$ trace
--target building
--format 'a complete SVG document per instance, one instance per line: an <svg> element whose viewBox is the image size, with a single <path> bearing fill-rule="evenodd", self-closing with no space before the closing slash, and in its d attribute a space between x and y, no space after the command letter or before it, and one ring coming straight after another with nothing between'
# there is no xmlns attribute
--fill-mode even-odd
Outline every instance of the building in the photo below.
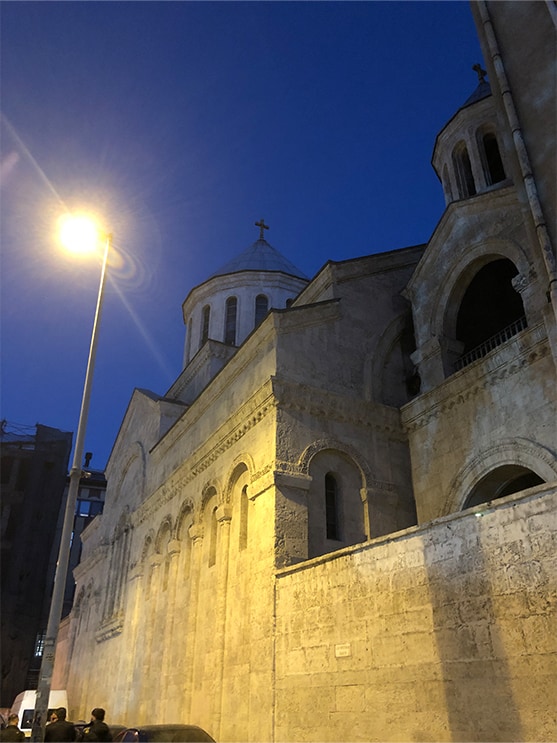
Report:
<svg viewBox="0 0 557 743"><path fill-rule="evenodd" d="M113 722L141 723L153 721L198 723L221 741L554 740L557 735L556 554L557 512L555 186L555 12L551 3L479 2L472 4L487 71L477 65L478 85L434 139L433 160L447 203L429 243L342 262L329 262L309 281L266 241L263 220L257 242L190 293L183 304L186 339L183 371L165 395L135 389L109 460L106 510L83 534L83 559L75 571L77 598L58 644L56 678L68 689L73 716L82 717L94 703L108 708Z"/></svg>
<svg viewBox="0 0 557 743"><path fill-rule="evenodd" d="M50 555L57 546L57 520L63 501L63 495L73 434L39 424L32 428L12 427L3 420L1 434L1 484L2 494L1 517L1 637L2 697L0 706L9 707L17 694L26 688L33 688L37 683L32 670L40 660L42 634L47 622L53 566Z"/></svg>
<svg viewBox="0 0 557 743"><path fill-rule="evenodd" d="M92 469L90 465L93 453L87 452L84 460L82 476L79 485L74 520L68 567L62 612L62 618L66 617L71 610L75 592L75 582L73 576L73 570L80 563L82 549L81 534L97 515L102 514L104 505L107 485L104 471ZM64 515L61 510L59 522L58 534L61 535ZM66 486L64 492L64 503L66 500L69 487L69 475L66 480Z"/></svg>
<svg viewBox="0 0 557 743"><path fill-rule="evenodd" d="M47 624L69 481L67 474L73 434L39 424L34 428L20 426L3 421L1 435L1 485L2 489L1 536L2 635L1 640L2 668L2 706L9 708L16 695L23 690L36 688L41 665L44 639ZM72 572L79 562L81 554L81 533L97 514L102 513L106 489L106 480L102 471L92 470L89 466L92 455L88 453L84 465L85 470L79 486L62 617L67 616L71 610L75 588Z"/></svg>

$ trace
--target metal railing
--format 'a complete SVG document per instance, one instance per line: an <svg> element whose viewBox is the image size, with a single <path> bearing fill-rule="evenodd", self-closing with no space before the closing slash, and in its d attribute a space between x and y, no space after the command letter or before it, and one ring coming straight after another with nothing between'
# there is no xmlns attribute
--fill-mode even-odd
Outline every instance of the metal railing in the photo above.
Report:
<svg viewBox="0 0 557 743"><path fill-rule="evenodd" d="M496 348L527 327L526 317L523 316L468 352L464 354L455 362L454 367L455 371L462 369L473 362L483 357L492 350Z"/></svg>

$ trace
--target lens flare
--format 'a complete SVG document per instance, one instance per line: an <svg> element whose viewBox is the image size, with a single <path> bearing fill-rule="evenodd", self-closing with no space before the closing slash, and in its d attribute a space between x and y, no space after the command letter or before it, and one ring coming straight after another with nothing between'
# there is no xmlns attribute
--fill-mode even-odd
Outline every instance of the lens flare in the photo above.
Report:
<svg viewBox="0 0 557 743"><path fill-rule="evenodd" d="M63 246L71 252L84 254L93 252L97 249L99 242L99 231L96 225L92 219L86 215L77 215L67 214L60 218L60 240Z"/></svg>

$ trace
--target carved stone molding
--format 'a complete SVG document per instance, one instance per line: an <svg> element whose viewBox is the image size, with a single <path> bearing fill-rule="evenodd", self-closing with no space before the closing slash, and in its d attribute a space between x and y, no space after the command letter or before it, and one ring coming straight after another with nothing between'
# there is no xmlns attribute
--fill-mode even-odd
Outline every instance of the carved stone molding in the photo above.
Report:
<svg viewBox="0 0 557 743"><path fill-rule="evenodd" d="M391 482L374 480L370 480L368 484L368 492L372 491L395 492L396 488L395 484Z"/></svg>
<svg viewBox="0 0 557 743"><path fill-rule="evenodd" d="M226 522L230 522L232 515L232 509L230 505L225 505L223 504L217 508L216 515L217 522L221 523Z"/></svg>
<svg viewBox="0 0 557 743"><path fill-rule="evenodd" d="M372 474L367 463L359 452L355 448L336 439L329 437L315 441L306 448L300 457L298 465L299 471L305 475L309 475L309 469L311 461L316 454L324 450L329 449L345 454L350 458L360 471L365 487L368 487L370 482L373 482L372 478Z"/></svg>
<svg viewBox="0 0 557 743"><path fill-rule="evenodd" d="M135 513L135 523L140 524L148 520L165 504L184 491L187 485L204 472L218 459L240 440L270 413L274 410L275 404L269 385L265 383L220 430L225 432L219 440L211 439L189 458L179 473L155 491L151 495Z"/></svg>
<svg viewBox="0 0 557 743"><path fill-rule="evenodd" d="M110 639L122 633L124 625L124 617L123 613L118 613L118 614L103 622L95 634L96 643L99 643Z"/></svg>
<svg viewBox="0 0 557 743"><path fill-rule="evenodd" d="M506 363L502 363L494 369L489 369L488 364L491 358L486 358L483 363L473 369L467 367L457 374L464 375L470 378L470 386L450 395L452 384L457 382L457 375L448 378L443 386L444 397L439 400L439 388L432 390L407 404L402 414L402 423L405 431L410 434L422 428L454 408L464 404L484 391L519 372L547 356L550 352L549 346L545 340L530 346ZM505 345L498 348L503 353L513 341L512 337ZM538 334L532 329L533 337ZM427 406L428 399L431 404Z"/></svg>
<svg viewBox="0 0 557 743"><path fill-rule="evenodd" d="M363 400L361 396L352 397L302 384L294 383L278 377L273 377L273 389L276 400L276 404L279 409L308 413L314 418L326 420L333 420L372 429L379 432L385 432L392 438L403 438L398 412L377 403Z"/></svg>

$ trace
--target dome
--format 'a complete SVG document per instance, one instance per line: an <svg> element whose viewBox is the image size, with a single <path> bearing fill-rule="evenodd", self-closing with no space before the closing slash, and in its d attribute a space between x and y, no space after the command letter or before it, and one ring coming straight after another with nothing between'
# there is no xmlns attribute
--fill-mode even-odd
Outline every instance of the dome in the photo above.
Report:
<svg viewBox="0 0 557 743"><path fill-rule="evenodd" d="M299 278L308 280L308 277L278 251L273 247L260 235L259 239L237 256L229 261L218 270L212 274L210 278L223 275L245 271L256 271L279 272ZM263 226L260 231L263 232Z"/></svg>

